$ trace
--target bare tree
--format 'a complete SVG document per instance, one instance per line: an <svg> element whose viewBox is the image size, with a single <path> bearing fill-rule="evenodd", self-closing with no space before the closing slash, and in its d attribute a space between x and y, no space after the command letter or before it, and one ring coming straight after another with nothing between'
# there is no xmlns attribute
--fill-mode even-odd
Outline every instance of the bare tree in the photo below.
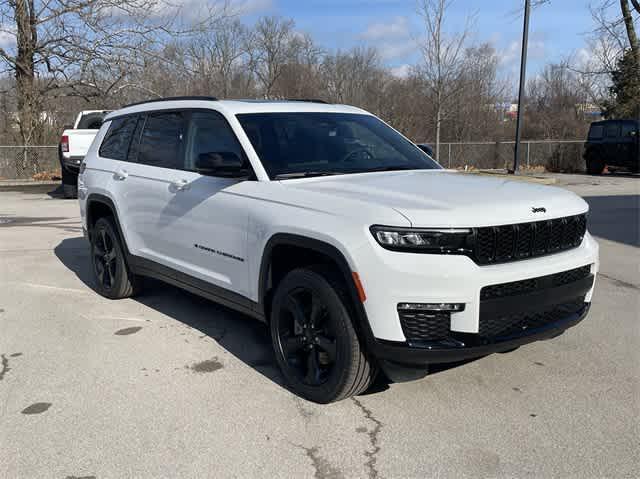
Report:
<svg viewBox="0 0 640 479"><path fill-rule="evenodd" d="M0 3L0 32L15 39L14 47L0 48L0 64L15 76L19 130L23 144L32 143L39 127L44 99L48 96L63 95L75 95L89 98L107 94L124 79L134 58L139 58L141 50L153 55L150 46L166 40L172 34L181 33L176 21L179 12L164 0L6 0Z"/></svg>
<svg viewBox="0 0 640 479"><path fill-rule="evenodd" d="M249 66L258 79L261 86L262 94L266 97L271 96L273 88L289 59L291 43L294 36L294 20L277 17L263 17L257 22L252 33L248 36L246 49L250 56Z"/></svg>
<svg viewBox="0 0 640 479"><path fill-rule="evenodd" d="M247 45L247 28L236 18L224 18L202 28L199 33L189 40L185 53L189 61L198 93L208 93L215 92L216 96L227 98L235 94L243 94L243 88L234 84L248 60Z"/></svg>
<svg viewBox="0 0 640 479"><path fill-rule="evenodd" d="M435 156L439 157L440 142L442 123L449 113L448 108L449 102L457 94L460 84L459 79L463 71L465 46L470 33L470 21L468 20L462 31L458 33L448 33L446 27L446 14L454 0L418 0L418 12L423 20L424 34L420 42L420 48L422 55L422 63L418 68L425 85L432 95L434 104L435 124Z"/></svg>

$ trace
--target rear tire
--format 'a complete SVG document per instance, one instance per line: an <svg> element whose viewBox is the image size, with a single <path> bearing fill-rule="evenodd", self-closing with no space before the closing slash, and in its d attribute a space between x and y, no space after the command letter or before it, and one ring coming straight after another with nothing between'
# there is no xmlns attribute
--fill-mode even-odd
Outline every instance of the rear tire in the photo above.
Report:
<svg viewBox="0 0 640 479"><path fill-rule="evenodd" d="M97 220L91 232L91 256L96 289L101 295L110 299L119 299L126 298L136 295L139 291L139 279L131 273L126 263L124 251L112 217L102 217Z"/></svg>
<svg viewBox="0 0 640 479"><path fill-rule="evenodd" d="M604 171L605 167L605 163L603 159L599 157L589 156L586 161L587 169L587 173L593 175L601 175Z"/></svg>
<svg viewBox="0 0 640 479"><path fill-rule="evenodd" d="M310 269L300 268L289 272L279 284L274 295L271 312L271 332L276 358L287 384L295 394L318 403L327 403L341 400L365 391L376 377L376 368L369 360L360 342L349 314L348 301L340 292L344 287L335 275Z"/></svg>

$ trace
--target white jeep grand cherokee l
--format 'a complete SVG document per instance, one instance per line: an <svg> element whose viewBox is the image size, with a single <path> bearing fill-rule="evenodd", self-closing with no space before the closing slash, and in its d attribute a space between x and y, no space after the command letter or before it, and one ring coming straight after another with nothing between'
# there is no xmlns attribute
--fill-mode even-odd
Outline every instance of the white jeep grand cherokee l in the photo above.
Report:
<svg viewBox="0 0 640 479"><path fill-rule="evenodd" d="M338 400L364 391L380 369L393 381L424 377L429 363L451 362L511 350L531 341L555 337L583 319L589 309L598 262L598 246L586 229L587 204L571 192L551 187L447 171L403 136L371 114L354 107L307 101L221 101L206 97L183 97L130 105L107 116L82 165L79 186L80 207L88 239L98 292L109 298L124 298L139 292L140 276L153 276L269 323L276 357L288 386L301 396L320 403Z"/></svg>

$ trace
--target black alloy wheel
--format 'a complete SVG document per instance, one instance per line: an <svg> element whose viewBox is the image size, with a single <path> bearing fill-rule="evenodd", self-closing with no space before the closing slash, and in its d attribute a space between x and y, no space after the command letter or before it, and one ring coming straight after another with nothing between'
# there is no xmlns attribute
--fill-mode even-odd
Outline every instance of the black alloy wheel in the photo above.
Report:
<svg viewBox="0 0 640 479"><path fill-rule="evenodd" d="M277 285L273 298L270 316L270 327L276 358L288 387L300 396L318 403L327 403L340 400L360 393L367 389L375 377L377 369L361 345L352 320L350 304L344 282L333 270L322 265L315 265L291 270Z"/></svg>
<svg viewBox="0 0 640 479"><path fill-rule="evenodd" d="M129 272L123 251L124 251L112 217L102 217L97 220L91 231L91 256L97 292L110 299L120 299L135 295L139 290L139 279Z"/></svg>
<svg viewBox="0 0 640 479"><path fill-rule="evenodd" d="M278 340L281 345L284 357L288 365L303 383L310 386L317 386L326 382L336 361L336 335L328 318L329 312L317 294L312 290L304 288L298 288L288 293L283 306L282 315L278 329Z"/></svg>
<svg viewBox="0 0 640 479"><path fill-rule="evenodd" d="M116 267L117 269L116 259L115 240L106 228L102 228L96 232L93 248L93 261L96 277L98 281L104 289L108 290L112 289L116 280Z"/></svg>

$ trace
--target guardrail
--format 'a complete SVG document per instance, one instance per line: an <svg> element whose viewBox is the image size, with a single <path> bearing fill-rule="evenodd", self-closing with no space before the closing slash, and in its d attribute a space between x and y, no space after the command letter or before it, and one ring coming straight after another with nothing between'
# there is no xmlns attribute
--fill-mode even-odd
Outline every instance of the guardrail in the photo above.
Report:
<svg viewBox="0 0 640 479"><path fill-rule="evenodd" d="M513 166L514 141L505 141L501 142L453 142L441 143L439 162L446 168L506 169ZM37 179L40 175L59 174L58 147L54 145L43 146L0 146L0 179ZM522 142L520 165L525 168L543 167L550 171L558 171L575 172L584 170L584 161L582 157L584 140L528 140Z"/></svg>

